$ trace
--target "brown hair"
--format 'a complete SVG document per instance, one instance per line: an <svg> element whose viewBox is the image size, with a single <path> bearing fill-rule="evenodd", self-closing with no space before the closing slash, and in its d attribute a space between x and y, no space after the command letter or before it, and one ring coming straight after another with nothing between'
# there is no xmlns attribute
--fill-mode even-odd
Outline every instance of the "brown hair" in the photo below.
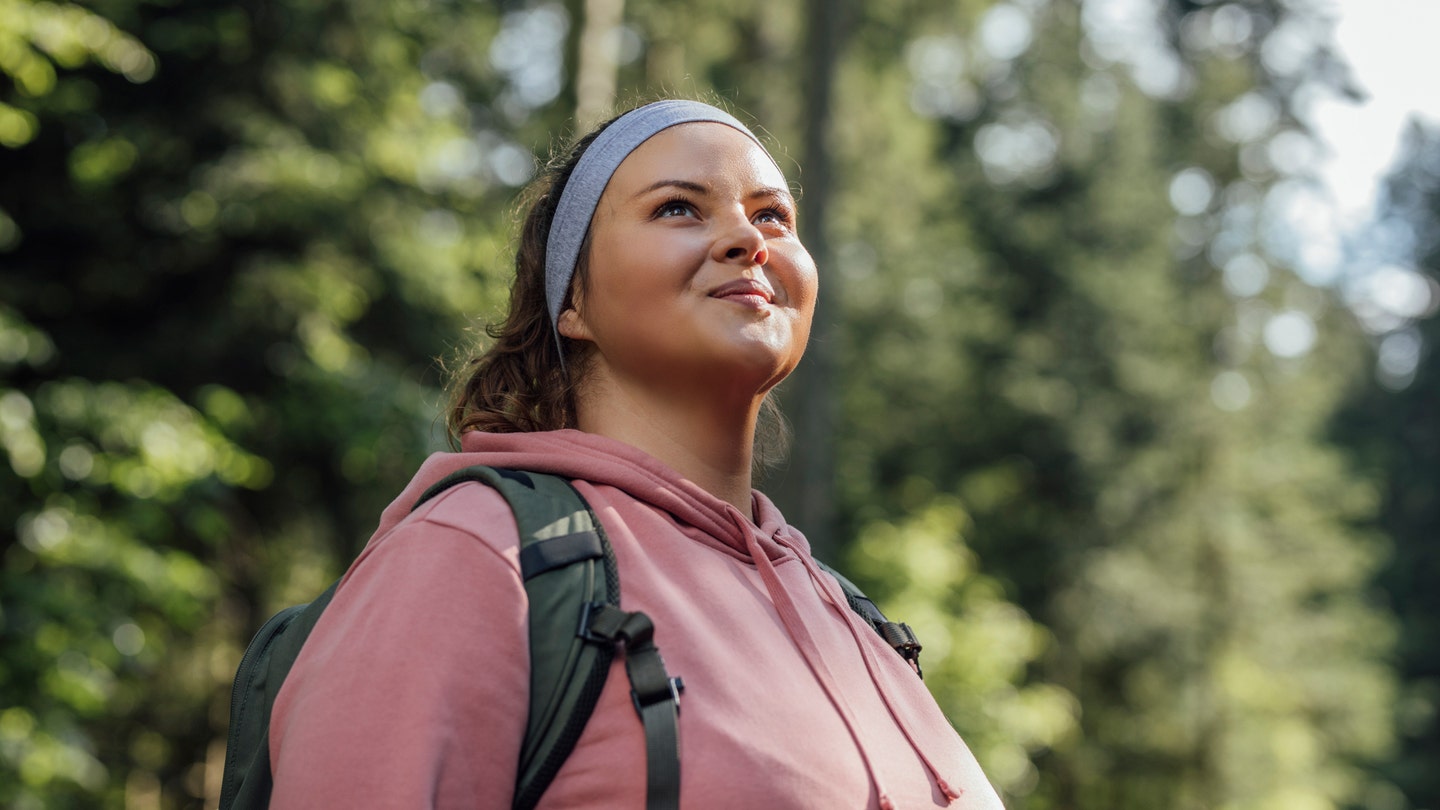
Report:
<svg viewBox="0 0 1440 810"><path fill-rule="evenodd" d="M525 209L515 256L515 272L508 311L503 323L487 325L485 332L491 343L481 354L472 357L453 373L446 421L453 444L466 431L527 432L576 427L575 393L584 371L586 354L567 337L559 340L569 368L562 366L547 308L545 266L548 238L561 193L581 156L612 118L551 159L520 200ZM578 289L583 291L588 269L589 237L588 230L578 258L573 282L561 311L569 306Z"/></svg>
<svg viewBox="0 0 1440 810"><path fill-rule="evenodd" d="M577 427L576 396L589 365L589 344L561 336L558 353L546 299L546 256L548 239L561 193L584 152L602 131L621 116L616 116L596 127L550 161L520 199L524 213L515 258L515 274L506 318L485 328L487 342L452 372L446 420L452 444L457 445L462 434L472 430L500 433L544 431ZM770 392L762 402L753 453L755 471L781 462L788 451L790 430ZM588 228L579 253L572 284L560 311L567 309L576 297L583 298L588 276L590 233Z"/></svg>

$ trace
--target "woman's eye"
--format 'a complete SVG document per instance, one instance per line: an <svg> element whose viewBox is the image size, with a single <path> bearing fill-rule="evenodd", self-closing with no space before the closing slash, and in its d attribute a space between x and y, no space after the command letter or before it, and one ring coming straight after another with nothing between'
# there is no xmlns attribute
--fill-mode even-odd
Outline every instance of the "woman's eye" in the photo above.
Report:
<svg viewBox="0 0 1440 810"><path fill-rule="evenodd" d="M753 221L757 224L774 224L784 226L788 226L790 222L790 218L788 212L775 208L768 208L759 212L754 216Z"/></svg>
<svg viewBox="0 0 1440 810"><path fill-rule="evenodd" d="M693 208L688 202L680 201L670 201L663 204L657 209L655 214L657 218L687 216L693 213Z"/></svg>

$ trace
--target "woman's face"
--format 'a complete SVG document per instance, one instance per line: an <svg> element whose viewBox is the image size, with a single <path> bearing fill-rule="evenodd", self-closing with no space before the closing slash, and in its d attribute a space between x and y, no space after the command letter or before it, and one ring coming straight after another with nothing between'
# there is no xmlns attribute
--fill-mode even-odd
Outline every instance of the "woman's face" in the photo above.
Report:
<svg viewBox="0 0 1440 810"><path fill-rule="evenodd" d="M747 136L724 124L686 123L661 131L630 154L612 176L594 214L583 301L561 315L560 333L594 343L594 370L623 382L668 386L732 386L737 395L764 392L784 378L799 362L808 338L817 290L816 267L797 235L795 204L783 176L768 155Z"/></svg>

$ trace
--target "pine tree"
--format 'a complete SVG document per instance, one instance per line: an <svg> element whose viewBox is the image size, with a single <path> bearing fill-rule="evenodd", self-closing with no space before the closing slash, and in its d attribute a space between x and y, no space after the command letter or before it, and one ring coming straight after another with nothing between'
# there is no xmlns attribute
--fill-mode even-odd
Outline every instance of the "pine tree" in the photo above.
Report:
<svg viewBox="0 0 1440 810"><path fill-rule="evenodd" d="M20 542L6 544L0 612L0 771L0 804L16 807L181 806L215 795L231 678L244 641L276 606L310 598L343 566L428 448L439 447L435 359L461 341L469 316L497 311L504 299L509 200L533 169L527 126L549 132L531 112L554 96L512 53L542 54L565 21L387 2L158 5L118 0L89 7L17 0L0 10L6 83L0 90L0 303L0 446L0 521Z"/></svg>
<svg viewBox="0 0 1440 810"><path fill-rule="evenodd" d="M966 536L982 561L1058 639L1038 674L1074 692L1080 699L1082 736L1041 760L1042 781L1027 807L1338 807L1367 794L1368 779L1350 762L1382 754L1390 686L1383 661L1390 625L1363 597L1366 580L1383 554L1383 543L1353 528L1374 506L1370 491L1325 441L1325 425L1358 367L1361 344L1330 293L1303 284L1286 266L1296 257L1263 238L1268 195L1288 178L1264 156L1303 136L1289 109L1296 76L1271 67L1263 44L1298 19L1278 5L1167 6L1148 25L1124 28L1097 4L1045 3L866 7L841 103L839 141L850 189L835 225L839 273L846 281L840 477L852 527L912 506L915 482L958 496L975 523ZM1223 282L1247 270L1272 278L1259 290ZM1321 49L1311 63L1331 64Z"/></svg>
<svg viewBox="0 0 1440 810"><path fill-rule="evenodd" d="M1396 651L1400 692L1394 711L1398 750L1382 770L1403 792L1409 807L1433 807L1440 803L1440 778L1433 764L1440 758L1440 725L1436 721L1440 697L1440 637L1435 618L1440 615L1440 598L1434 586L1440 569L1433 547L1440 532L1440 483L1435 479L1440 468L1440 366L1435 348L1440 345L1440 320L1433 316L1440 303L1440 132L1416 126L1408 134L1404 154L1388 181L1382 219L1376 230L1382 252L1366 265L1371 274L1354 279L1355 303L1376 334L1375 383L1354 397L1337 422L1337 433L1379 485L1381 506L1375 525L1393 542L1393 550L1376 580L1400 623Z"/></svg>

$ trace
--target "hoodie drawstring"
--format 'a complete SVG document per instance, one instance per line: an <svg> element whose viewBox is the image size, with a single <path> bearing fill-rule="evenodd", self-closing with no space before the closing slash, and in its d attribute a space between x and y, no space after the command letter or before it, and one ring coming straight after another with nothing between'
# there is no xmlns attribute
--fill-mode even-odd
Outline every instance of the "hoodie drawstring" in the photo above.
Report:
<svg viewBox="0 0 1440 810"><path fill-rule="evenodd" d="M875 786L881 810L894 810L894 804L884 789L878 772L860 735L857 723L834 678L819 652L788 592L781 582L772 562L760 546L755 534L738 511L732 507L726 511L744 538L748 551L754 560L771 599L787 631L799 648L804 659L844 723L860 754L871 782Z"/></svg>
<svg viewBox="0 0 1440 810"><path fill-rule="evenodd" d="M874 632L868 628L860 630L856 621L852 621L847 618L845 623L859 651L868 673L889 713L949 803L961 797L961 792L952 787L942 775L938 767L918 742L914 731L892 702L890 691L883 687L879 670L879 665L869 641L861 635ZM834 607L844 613L850 612L842 597L838 602L833 591L838 585L805 555L788 543L777 533L776 542L790 549L807 569L812 581ZM889 800L881 790L881 807L886 807ZM749 538L751 533L747 533L747 543L754 543ZM856 736L857 746L861 742ZM765 563L770 564L766 556ZM773 564L770 569L773 576Z"/></svg>
<svg viewBox="0 0 1440 810"><path fill-rule="evenodd" d="M882 687L878 689L883 702L908 742L924 764L941 791L950 802L960 798L960 792L952 788L923 748L918 743L915 734L910 725L896 709L891 700L890 691ZM855 641L872 681L879 685L878 662L871 647L861 635L866 632L859 629L854 621L846 621L846 625ZM814 569L811 573L812 579L824 573ZM831 598L833 604L834 596L827 591Z"/></svg>

